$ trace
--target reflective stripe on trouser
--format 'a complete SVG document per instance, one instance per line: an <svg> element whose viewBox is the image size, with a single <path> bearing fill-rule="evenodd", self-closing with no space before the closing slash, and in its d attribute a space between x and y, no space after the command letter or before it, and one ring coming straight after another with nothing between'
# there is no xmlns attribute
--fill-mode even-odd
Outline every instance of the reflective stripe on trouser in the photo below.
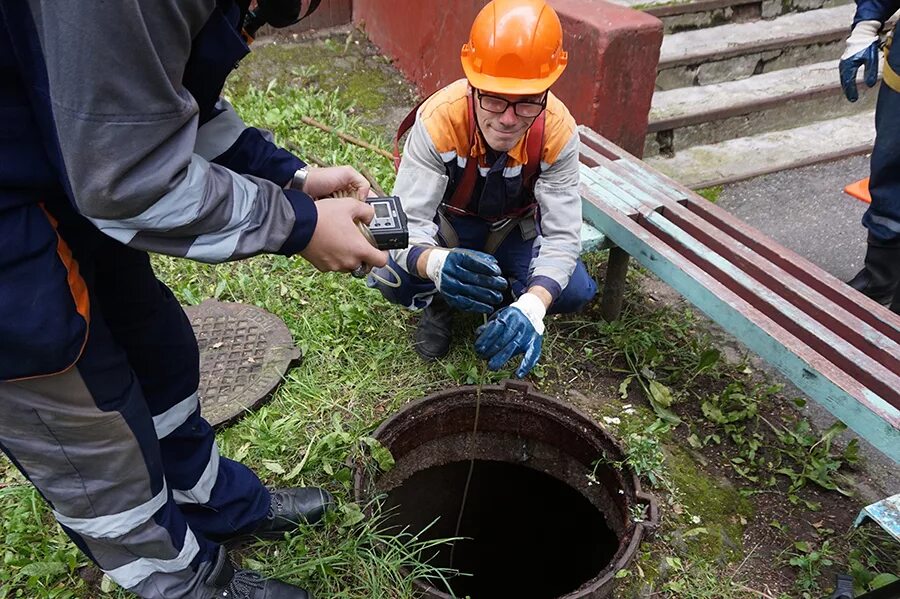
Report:
<svg viewBox="0 0 900 599"><path fill-rule="evenodd" d="M96 263L97 275L94 287L116 342L123 348L144 392L159 442L165 475L176 502L180 504L192 529L213 539L223 538L252 529L267 513L270 501L269 494L254 473L239 463L219 456L212 428L201 416L197 391L199 383L199 354L194 333L183 310L168 288L156 279L146 253L131 249L112 241L111 246Z"/></svg>
<svg viewBox="0 0 900 599"><path fill-rule="evenodd" d="M524 240L517 226L508 235L494 254L504 275L508 279L512 296L517 297L526 291L526 283L529 279L531 263L539 251L541 238ZM420 309L429 305L436 289L432 282L409 274L391 259L388 265L400 278L399 287L389 287L369 277L368 285L378 289L388 301L413 309ZM589 274L580 258L568 284L549 309L549 313L568 313L580 311L596 294L597 286ZM489 224L484 220L472 217L462 217L453 219L453 227L459 239L458 247L481 251L489 232ZM386 268L375 268L373 273L388 281L395 282L395 276Z"/></svg>
<svg viewBox="0 0 900 599"><path fill-rule="evenodd" d="M876 138L871 158L869 190L873 200L863 217L862 222L872 235L881 241L890 241L900 238L900 91L885 84L879 90L875 116ZM895 73L900 72L900 48L892 48L885 65L886 77L889 68Z"/></svg>
<svg viewBox="0 0 900 599"><path fill-rule="evenodd" d="M211 428L202 418L192 397L197 387L196 346L182 309L153 275L145 256L89 230L79 232L92 239L80 244L79 233L69 229L67 238L80 264L91 293L91 327L85 350L77 365L65 373L16 383L0 384L0 402L4 412L0 424L0 445L42 494L73 541L113 579L143 598L206 598L210 592L203 584L218 546L208 538L250 529L265 516L270 496L254 474L240 464L218 457Z"/></svg>

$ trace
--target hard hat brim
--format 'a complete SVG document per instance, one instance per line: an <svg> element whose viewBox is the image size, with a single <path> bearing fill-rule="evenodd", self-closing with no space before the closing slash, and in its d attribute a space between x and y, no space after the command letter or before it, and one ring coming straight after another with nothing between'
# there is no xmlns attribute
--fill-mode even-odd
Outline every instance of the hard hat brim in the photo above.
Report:
<svg viewBox="0 0 900 599"><path fill-rule="evenodd" d="M468 61L463 58L462 63L464 72L471 86L477 89L489 92L519 95L526 95L539 94L547 91L560 76L565 69L565 65L561 65L546 77L537 79L526 79L491 76L476 71Z"/></svg>

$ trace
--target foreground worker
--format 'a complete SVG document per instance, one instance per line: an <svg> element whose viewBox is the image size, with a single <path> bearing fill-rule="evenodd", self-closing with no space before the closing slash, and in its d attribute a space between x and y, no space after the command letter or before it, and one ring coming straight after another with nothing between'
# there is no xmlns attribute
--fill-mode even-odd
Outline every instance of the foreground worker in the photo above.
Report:
<svg viewBox="0 0 900 599"><path fill-rule="evenodd" d="M229 0L151 0L140 2L65 2L0 0L0 275L0 447L39 490L68 536L114 581L142 597L161 599L308 599L306 590L233 568L220 544L242 535L275 536L321 519L332 498L326 491L314 488L268 491L249 468L219 455L211 426L201 417L198 399L199 355L191 326L173 295L152 273L147 250L214 263L264 253L302 256L321 270L351 271L362 264L383 265L387 257L371 247L357 229L356 221L369 222L374 214L362 201L369 189L366 180L349 167L307 170L302 161L274 145L263 132L243 124L228 104L218 99L226 76L248 49L239 32L246 9ZM313 201L340 191L345 197Z"/></svg>
<svg viewBox="0 0 900 599"><path fill-rule="evenodd" d="M871 158L869 189L871 203L861 222L868 230L868 243L864 268L849 282L851 286L900 314L900 74L900 52L890 52L890 40L885 48L886 57L883 75L883 84L879 92L876 109L876 139ZM871 88L878 80L880 32L886 22L900 7L900 0L857 0L857 10L854 17L851 33L839 66L841 82L845 95L851 102L857 100L856 76L860 67L864 67L864 81Z"/></svg>
<svg viewBox="0 0 900 599"><path fill-rule="evenodd" d="M523 378L540 359L545 314L579 311L596 293L596 285L579 259L581 218L578 157L579 140L574 120L564 105L548 90L566 68L567 56L562 47L562 29L557 14L542 0L493 0L477 16L460 57L466 77L433 94L417 111L400 164L394 191L401 199L409 220L411 248L391 253L389 268L376 269L368 280L390 301L424 311L415 334L415 350L425 359L438 359L449 352L453 313L457 310L494 314L488 323L479 329L474 348L496 371L514 356L524 354L515 374Z"/></svg>

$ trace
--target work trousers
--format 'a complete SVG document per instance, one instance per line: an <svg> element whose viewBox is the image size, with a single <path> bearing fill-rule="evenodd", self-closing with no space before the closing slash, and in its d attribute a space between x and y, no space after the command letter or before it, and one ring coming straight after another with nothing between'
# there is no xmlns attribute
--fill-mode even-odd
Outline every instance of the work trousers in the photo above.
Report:
<svg viewBox="0 0 900 599"><path fill-rule="evenodd" d="M515 227L493 253L509 285L509 301L517 298L526 291L531 272L531 263L539 252L541 239L540 235L534 239L524 239L520 227ZM391 259L388 264L389 268L376 268L372 272L382 279L395 283L399 277L399 286L387 286L371 276L368 282L369 286L379 289L388 301L413 309L421 309L429 305L437 291L433 282L408 273ZM597 289L596 283L590 276L580 258L569 282L549 308L548 313L570 313L579 311L595 296ZM453 219L452 224L459 241L457 247L482 251L489 234L489 223L476 217L458 217Z"/></svg>
<svg viewBox="0 0 900 599"><path fill-rule="evenodd" d="M880 88L876 108L876 139L871 157L869 190L872 199L871 204L863 216L862 223L876 239L886 242L894 241L900 239L900 91L891 88L888 84L883 82ZM888 58L889 65L895 72L900 73L900 43L894 43Z"/></svg>
<svg viewBox="0 0 900 599"><path fill-rule="evenodd" d="M271 496L253 472L238 463L219 456L211 426L202 418L198 399L199 353L191 325L170 290L154 276L147 254L128 248L105 236L80 217L64 209L57 214L59 235L69 246L90 294L89 334L78 362L63 373L0 384L0 447L43 496L60 525L80 549L117 583L144 598L208 598L212 592L204 584L218 551L216 540L252 530L267 515Z"/></svg>

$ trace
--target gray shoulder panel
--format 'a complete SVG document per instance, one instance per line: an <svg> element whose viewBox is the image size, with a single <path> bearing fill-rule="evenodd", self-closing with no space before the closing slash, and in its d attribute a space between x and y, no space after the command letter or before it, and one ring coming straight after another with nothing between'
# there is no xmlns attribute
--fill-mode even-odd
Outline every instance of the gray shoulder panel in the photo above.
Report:
<svg viewBox="0 0 900 599"><path fill-rule="evenodd" d="M59 2L30 0L47 67L52 107L67 176L78 208L110 235L148 250L169 251L214 262L279 248L294 226L294 213L281 188L237 175L195 154L198 140L198 105L181 84L192 41L215 7L215 0L140 0ZM163 237L169 240L157 246L150 240ZM199 146L204 153L211 148L204 143Z"/></svg>

